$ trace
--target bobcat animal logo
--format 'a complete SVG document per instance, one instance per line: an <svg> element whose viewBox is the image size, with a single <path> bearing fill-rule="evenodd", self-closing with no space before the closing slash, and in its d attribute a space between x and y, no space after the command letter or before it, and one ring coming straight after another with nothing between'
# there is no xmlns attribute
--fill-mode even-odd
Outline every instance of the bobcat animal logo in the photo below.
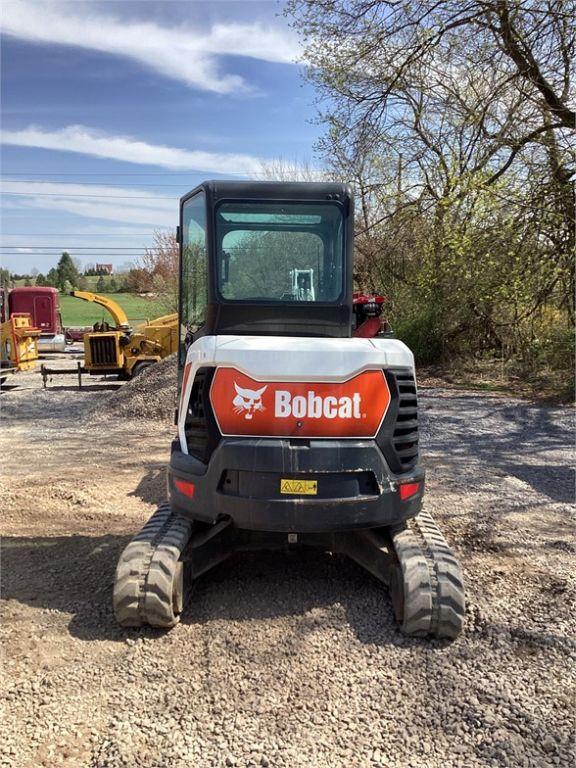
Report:
<svg viewBox="0 0 576 768"><path fill-rule="evenodd" d="M235 391L237 393L233 401L235 414L243 414L245 419L249 420L252 419L255 412L267 410L262 403L262 396L267 387L267 385L260 389L256 390L245 389L240 387L234 382Z"/></svg>

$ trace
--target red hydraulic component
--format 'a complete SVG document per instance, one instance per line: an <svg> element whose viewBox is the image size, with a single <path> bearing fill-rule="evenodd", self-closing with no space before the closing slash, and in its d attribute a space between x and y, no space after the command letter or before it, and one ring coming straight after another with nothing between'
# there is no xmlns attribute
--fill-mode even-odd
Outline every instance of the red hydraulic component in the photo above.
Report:
<svg viewBox="0 0 576 768"><path fill-rule="evenodd" d="M381 315L383 310L383 305L386 300L386 297L376 294L367 294L360 292L353 292L353 307L357 320L357 324L353 334L354 337L367 338L374 338L380 333L382 325Z"/></svg>

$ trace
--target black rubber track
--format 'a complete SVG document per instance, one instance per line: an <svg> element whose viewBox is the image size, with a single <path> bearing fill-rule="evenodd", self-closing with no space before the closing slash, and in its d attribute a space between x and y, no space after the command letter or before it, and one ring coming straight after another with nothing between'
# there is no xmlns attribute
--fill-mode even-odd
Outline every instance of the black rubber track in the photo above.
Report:
<svg viewBox="0 0 576 768"><path fill-rule="evenodd" d="M393 546L399 562L391 577L390 589L396 617L403 632L408 635L421 636L431 635L440 638L456 638L462 630L465 612L464 588L460 566L433 519L428 513L424 512L404 526L391 532ZM114 612L119 623L127 628L148 625L169 629L178 623L183 606L183 566L180 557L192 533L192 523L172 513L169 504L165 503L158 508L147 523L123 551L118 563L113 595Z"/></svg>
<svg viewBox="0 0 576 768"><path fill-rule="evenodd" d="M165 503L158 508L147 523L122 552L117 567L113 593L114 612L118 622L124 627L136 627L148 624L156 627L169 628L178 623L183 606L183 567L180 556L190 537L193 523L172 513L169 504Z"/></svg>
<svg viewBox="0 0 576 768"><path fill-rule="evenodd" d="M465 613L465 600L463 578L458 561L429 513L422 512L404 527L392 532L392 540L399 563L397 571L393 573L390 587L395 613L401 629L405 634L418 636L431 635L436 637L454 639L462 631Z"/></svg>

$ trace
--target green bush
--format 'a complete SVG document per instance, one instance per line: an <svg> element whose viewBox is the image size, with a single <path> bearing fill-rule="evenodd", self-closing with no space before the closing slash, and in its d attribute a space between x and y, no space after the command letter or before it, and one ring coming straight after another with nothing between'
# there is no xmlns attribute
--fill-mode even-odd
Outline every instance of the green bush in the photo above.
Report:
<svg viewBox="0 0 576 768"><path fill-rule="evenodd" d="M574 370L574 333L572 329L556 325L549 328L542 335L535 339L532 345L535 360L539 367L546 366L558 370Z"/></svg>
<svg viewBox="0 0 576 768"><path fill-rule="evenodd" d="M432 364L441 362L443 351L442 334L439 326L438 319L430 308L422 308L419 312L409 317L399 318L396 322L394 330L398 338L404 342L414 353L416 364Z"/></svg>

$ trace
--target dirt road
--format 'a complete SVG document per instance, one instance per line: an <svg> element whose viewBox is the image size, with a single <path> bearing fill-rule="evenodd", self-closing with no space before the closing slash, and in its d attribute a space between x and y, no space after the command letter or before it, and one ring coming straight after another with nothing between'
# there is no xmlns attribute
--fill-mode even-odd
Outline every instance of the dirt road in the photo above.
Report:
<svg viewBox="0 0 576 768"><path fill-rule="evenodd" d="M422 441L428 473L427 507L439 521L464 564L469 606L465 635L453 643L407 639L396 630L386 590L353 563L326 555L242 554L200 580L181 624L169 634L117 628L111 612L111 583L118 553L164 495L163 474L173 427L154 421L91 420L82 416L111 395L101 384L79 392L68 382L43 392L31 376L22 377L19 388L2 393L3 624L4 666L1 765L19 768L34 766L194 768L268 766L327 768L460 768L494 766L567 766L572 764L571 737L574 731L575 671L573 476L570 470L573 421L569 409L540 407L500 397L435 390L421 391Z"/></svg>

